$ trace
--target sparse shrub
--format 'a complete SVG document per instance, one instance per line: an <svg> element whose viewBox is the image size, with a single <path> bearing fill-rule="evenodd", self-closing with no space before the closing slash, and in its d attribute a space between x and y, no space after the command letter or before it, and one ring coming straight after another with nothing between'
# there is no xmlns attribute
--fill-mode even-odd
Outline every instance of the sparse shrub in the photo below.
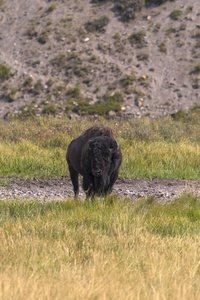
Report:
<svg viewBox="0 0 200 300"><path fill-rule="evenodd" d="M55 82L55 79L54 81L51 77L46 83L46 86L47 84L49 91Z"/></svg>
<svg viewBox="0 0 200 300"><path fill-rule="evenodd" d="M140 48L144 47L146 43L144 39L145 35L146 37L146 32L144 30L140 30L140 31L132 33L129 37L128 39L132 46L135 45Z"/></svg>
<svg viewBox="0 0 200 300"><path fill-rule="evenodd" d="M194 73L200 73L200 64L199 64L195 66L194 69Z"/></svg>
<svg viewBox="0 0 200 300"><path fill-rule="evenodd" d="M89 74L89 67L85 66L81 66L80 64L76 64L73 69L74 74L78 77L83 77L88 74ZM67 71L66 74L67 75L68 75Z"/></svg>
<svg viewBox="0 0 200 300"><path fill-rule="evenodd" d="M53 20L49 19L46 24L46 26L49 26L53 24Z"/></svg>
<svg viewBox="0 0 200 300"><path fill-rule="evenodd" d="M200 38L196 43L195 48L200 48Z"/></svg>
<svg viewBox="0 0 200 300"><path fill-rule="evenodd" d="M81 89L80 85L78 84L76 84L74 88L67 89L69 90L66 92L66 96L70 97L71 98L75 98L73 99L78 98L80 97Z"/></svg>
<svg viewBox="0 0 200 300"><path fill-rule="evenodd" d="M21 119L34 118L36 115L36 108L35 108L31 105L27 106L29 105L26 105L21 108L21 113L18 117Z"/></svg>
<svg viewBox="0 0 200 300"><path fill-rule="evenodd" d="M179 111L178 112L171 115L173 119L178 120L182 120L186 119L187 115L188 114L184 111L181 110Z"/></svg>
<svg viewBox="0 0 200 300"><path fill-rule="evenodd" d="M157 23L154 27L153 32L157 33L160 29L161 27L161 23Z"/></svg>
<svg viewBox="0 0 200 300"><path fill-rule="evenodd" d="M168 1L174 2L176 0L147 0L146 3L149 4L153 4L160 5Z"/></svg>
<svg viewBox="0 0 200 300"><path fill-rule="evenodd" d="M180 26L179 30L186 30L187 26L186 23L181 23Z"/></svg>
<svg viewBox="0 0 200 300"><path fill-rule="evenodd" d="M192 12L193 8L193 5L189 5L186 10L186 13L188 13Z"/></svg>
<svg viewBox="0 0 200 300"><path fill-rule="evenodd" d="M98 19L96 19L92 21L85 23L85 29L89 32L103 32L101 33L105 32L105 28L108 24L110 20L107 16L103 16Z"/></svg>
<svg viewBox="0 0 200 300"><path fill-rule="evenodd" d="M133 74L129 75L126 75L121 81L121 83L122 87L126 87L132 84L137 80L136 76Z"/></svg>
<svg viewBox="0 0 200 300"><path fill-rule="evenodd" d="M61 95L65 88L65 85L60 85L62 84L58 85L55 87L54 86L53 92L53 96L54 94L57 98L60 94Z"/></svg>
<svg viewBox="0 0 200 300"><path fill-rule="evenodd" d="M195 32L196 33L192 35L192 38L196 38L199 39L200 37L200 30L199 30Z"/></svg>
<svg viewBox="0 0 200 300"><path fill-rule="evenodd" d="M192 76L191 78L192 82L192 86L194 89L198 89L200 86L199 81L200 83L200 79L199 75L195 75L197 76ZM196 73L200 73L199 71Z"/></svg>
<svg viewBox="0 0 200 300"><path fill-rule="evenodd" d="M46 31L42 32L38 38L38 42L42 44L45 44L49 39L49 31Z"/></svg>
<svg viewBox="0 0 200 300"><path fill-rule="evenodd" d="M166 53L167 51L166 42L164 41L162 41L159 46L160 53L161 52Z"/></svg>
<svg viewBox="0 0 200 300"><path fill-rule="evenodd" d="M27 27L26 34L29 38L30 39L35 38L33 37L37 37L38 33L36 30L36 26L34 25L30 26L28 29Z"/></svg>
<svg viewBox="0 0 200 300"><path fill-rule="evenodd" d="M16 89L18 88L12 88L9 95L8 100L9 102L13 102L15 100L15 96L18 90Z"/></svg>
<svg viewBox="0 0 200 300"><path fill-rule="evenodd" d="M99 57L95 55L91 56L91 58L89 60L90 63L99 64L101 63L101 61Z"/></svg>
<svg viewBox="0 0 200 300"><path fill-rule="evenodd" d="M172 33L176 33L177 30L175 29L177 28L171 27L169 28L165 31L165 36L170 37Z"/></svg>
<svg viewBox="0 0 200 300"><path fill-rule="evenodd" d="M54 115L55 116L58 110L55 106L51 104L52 105L49 105L45 107L44 108L42 112L43 114L50 115Z"/></svg>
<svg viewBox="0 0 200 300"><path fill-rule="evenodd" d="M121 104L120 104L123 100L123 93L119 92L114 93L116 94L112 95L107 94L100 100L94 103L95 104L89 104L90 100L87 98L79 97L75 99L77 100L75 101L70 101L70 99L66 108L66 112L71 110L76 113L81 114L92 114L106 115L111 111L120 112L121 110ZM75 97L72 93L74 100L75 98Z"/></svg>
<svg viewBox="0 0 200 300"><path fill-rule="evenodd" d="M135 18L138 12L142 11L141 10L145 5L145 0L125 0L127 1L122 0L118 0L116 5L116 9L118 10L122 17L122 18L124 21L128 21Z"/></svg>
<svg viewBox="0 0 200 300"><path fill-rule="evenodd" d="M42 92L43 86L42 82L43 81L39 80L35 83L33 91L35 95L36 93L37 95L40 94L41 90Z"/></svg>
<svg viewBox="0 0 200 300"><path fill-rule="evenodd" d="M179 20L183 13L181 9L175 9L171 12L170 17L172 20Z"/></svg>
<svg viewBox="0 0 200 300"><path fill-rule="evenodd" d="M27 76L29 77L26 77L24 83L23 82L24 87L31 87L33 84L33 78L31 76Z"/></svg>
<svg viewBox="0 0 200 300"><path fill-rule="evenodd" d="M54 4L52 4L48 7L47 12L47 13L51 13L52 12L56 9L56 5Z"/></svg>
<svg viewBox="0 0 200 300"><path fill-rule="evenodd" d="M65 67L67 60L66 55L62 53L59 53L55 58L51 60L51 63L54 68L58 71L60 71Z"/></svg>
<svg viewBox="0 0 200 300"><path fill-rule="evenodd" d="M113 37L115 41L116 44L117 42L117 44L121 42L121 34L118 32L116 32Z"/></svg>
<svg viewBox="0 0 200 300"><path fill-rule="evenodd" d="M75 52L71 52L67 57L67 62L65 65L65 75L67 76L71 76L69 75L74 74L79 77L83 77L87 74L89 74L90 70L90 66L84 66L83 64L83 60L82 60L80 55Z"/></svg>
<svg viewBox="0 0 200 300"><path fill-rule="evenodd" d="M0 81L4 81L9 79L11 76L11 69L10 67L5 65L6 64L0 64Z"/></svg>

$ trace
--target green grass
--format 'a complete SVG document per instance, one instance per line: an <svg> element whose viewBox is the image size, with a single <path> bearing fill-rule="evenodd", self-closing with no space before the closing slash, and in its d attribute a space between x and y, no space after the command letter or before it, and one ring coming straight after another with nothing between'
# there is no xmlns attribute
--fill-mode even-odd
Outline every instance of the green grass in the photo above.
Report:
<svg viewBox="0 0 200 300"><path fill-rule="evenodd" d="M154 176L165 178L193 179L200 180L200 144L199 131L200 127L198 113L199 109L197 108L183 118L181 114L177 120L169 119L158 119L153 121L148 118L140 120L107 120L102 118L93 120L88 118L77 120L46 118L42 118L35 120L3 122L0 123L0 176L18 176L24 178L62 176L69 176L67 164L65 158L67 148L71 140L76 137L85 130L96 123L104 123L112 127L119 143L123 154L123 161L120 171L119 177L140 178L151 178Z"/></svg>
<svg viewBox="0 0 200 300"><path fill-rule="evenodd" d="M0 201L0 232L1 236L0 251L1 255L0 268L0 299L27 299L27 294L29 299L171 299L199 299L200 295L199 289L200 271L199 267L200 251L200 200L193 195L183 195L172 203L160 204L153 198L141 200L134 204L128 199L122 200L114 196L110 196L105 199L91 201L78 201L54 202L42 204L38 202L5 201Z"/></svg>
<svg viewBox="0 0 200 300"><path fill-rule="evenodd" d="M0 82L2 82L9 79L11 76L11 67L8 66L4 64L0 64Z"/></svg>

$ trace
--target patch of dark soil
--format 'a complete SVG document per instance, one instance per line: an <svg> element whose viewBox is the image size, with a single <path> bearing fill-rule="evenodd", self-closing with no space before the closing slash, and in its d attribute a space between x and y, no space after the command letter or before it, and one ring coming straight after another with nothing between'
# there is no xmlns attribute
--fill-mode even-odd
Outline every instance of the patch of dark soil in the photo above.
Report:
<svg viewBox="0 0 200 300"><path fill-rule="evenodd" d="M73 188L70 179L62 177L60 178L24 180L19 178L0 178L0 199L12 199L16 198L25 199L32 199L40 201L65 200L68 197L73 197ZM130 197L135 199L152 195L162 200L170 200L180 196L181 193L186 192L194 193L200 195L200 181L184 180L164 179L156 178L151 179L128 179L126 178L118 179L114 187L113 193L117 194L123 197ZM79 195L81 199L85 197L83 190L81 189Z"/></svg>

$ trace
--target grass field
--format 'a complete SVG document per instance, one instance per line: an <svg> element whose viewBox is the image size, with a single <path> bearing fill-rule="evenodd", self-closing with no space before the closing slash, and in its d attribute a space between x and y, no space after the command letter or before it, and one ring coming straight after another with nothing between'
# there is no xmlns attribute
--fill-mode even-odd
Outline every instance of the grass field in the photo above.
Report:
<svg viewBox="0 0 200 300"><path fill-rule="evenodd" d="M97 123L104 123L112 127L122 150L123 156L123 161L120 171L120 177L139 178L151 178L155 176L163 178L193 179L200 180L200 118L194 115L183 121L176 121L171 118L151 120L150 118L135 120L107 120L102 118L96 119L85 119L77 120L46 118L42 118L35 120L4 122L0 122L0 176L19 176L23 178L62 176L69 176L68 168L65 158L67 147L71 140L76 137L89 127Z"/></svg>
<svg viewBox="0 0 200 300"><path fill-rule="evenodd" d="M200 199L193 195L185 194L173 202L159 203L152 197L134 202L129 199L121 199L115 196L89 201L76 201L68 199L63 202L40 203L36 201L8 200L0 200L0 299L6 300L77 299L146 299L195 300L200 298ZM85 119L77 120L46 118L23 121L0 122L0 176L16 176L24 178L62 176L69 176L65 155L69 142L93 124L104 123L112 127L123 152L123 161L120 171L120 177L138 178L155 176L164 178L195 179L200 180L200 118L194 112L179 120L169 118L152 120L148 118L139 120L123 120Z"/></svg>
<svg viewBox="0 0 200 300"><path fill-rule="evenodd" d="M54 202L43 204L36 202L0 201L0 234L1 238L0 249L0 299L21 299L146 299L176 299L185 300L200 299L200 290L199 286L200 276L200 200L191 195L184 195L173 203L159 204L152 198L141 200L134 204L128 199L121 200L114 196L92 202L78 201Z"/></svg>

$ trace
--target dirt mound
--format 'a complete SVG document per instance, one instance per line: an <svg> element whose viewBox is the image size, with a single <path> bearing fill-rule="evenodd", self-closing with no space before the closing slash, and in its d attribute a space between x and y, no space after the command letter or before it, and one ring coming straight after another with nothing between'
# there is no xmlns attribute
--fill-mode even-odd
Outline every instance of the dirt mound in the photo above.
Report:
<svg viewBox="0 0 200 300"><path fill-rule="evenodd" d="M0 68L5 67L0 76L0 118L15 114L39 116L43 114L51 114L61 116L66 114L72 117L75 114L81 115L87 111L105 113L112 115L123 113L133 117L138 117L148 114L152 116L170 114L182 109L189 109L194 103L199 102L199 89L200 21L200 0L188 0L167 1L163 5L141 10L136 19L126 23L121 21L115 10L113 1L103 2L99 5L93 3L89 0L74 1L68 0L50 2L43 0L28 1L22 0L6 0L0 10L1 39ZM179 18L172 18L171 12L179 10ZM105 105L97 107L93 104L101 100ZM119 98L113 97L116 93L121 93Z"/></svg>
<svg viewBox="0 0 200 300"><path fill-rule="evenodd" d="M0 178L0 199L18 198L19 199L32 199L40 201L64 200L68 197L73 197L73 189L70 180L62 177L63 178L43 179L25 180L17 178ZM196 181L182 180L177 180L153 178L152 180L148 179L128 179L118 179L114 187L114 193L115 193L123 197L129 197L133 199L133 200L141 197L145 197L153 195L162 200L171 200L177 197L184 192L191 192L200 195L200 182ZM79 194L80 198L84 198L84 192L81 190Z"/></svg>

